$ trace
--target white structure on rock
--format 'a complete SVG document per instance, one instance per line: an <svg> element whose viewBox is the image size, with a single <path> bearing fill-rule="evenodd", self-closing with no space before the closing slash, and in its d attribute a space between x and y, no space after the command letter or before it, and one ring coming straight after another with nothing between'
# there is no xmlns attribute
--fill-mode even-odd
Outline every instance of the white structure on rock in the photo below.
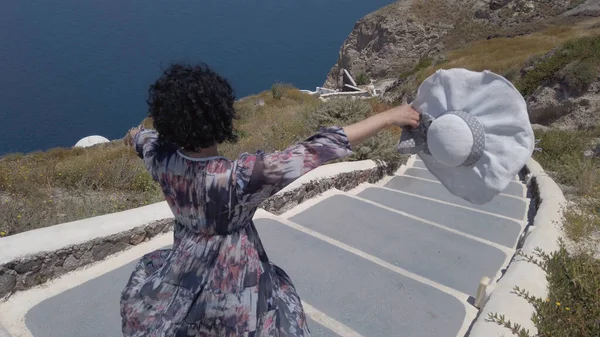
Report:
<svg viewBox="0 0 600 337"><path fill-rule="evenodd" d="M85 137L78 141L74 146L75 147L83 147L81 148L90 147L98 144L110 142L107 138L100 136L96 135L92 135L92 136Z"/></svg>

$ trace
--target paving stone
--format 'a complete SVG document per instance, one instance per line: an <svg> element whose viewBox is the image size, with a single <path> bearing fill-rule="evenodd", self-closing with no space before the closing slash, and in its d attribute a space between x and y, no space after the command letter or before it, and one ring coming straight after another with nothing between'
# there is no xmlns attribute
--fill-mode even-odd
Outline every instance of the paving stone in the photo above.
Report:
<svg viewBox="0 0 600 337"><path fill-rule="evenodd" d="M506 259L506 254L497 248L449 231L415 220L366 202L344 195L336 195L325 200L294 216L290 220L375 256L397 266L469 295L475 295L480 280L483 276L494 277Z"/></svg>
<svg viewBox="0 0 600 337"><path fill-rule="evenodd" d="M33 307L25 316L26 325L35 337L78 337L87 336L110 337L122 337L119 301L121 292L137 262L135 261L46 300ZM338 335L309 318L309 326L314 337L337 337Z"/></svg>
<svg viewBox="0 0 600 337"><path fill-rule="evenodd" d="M365 190L358 194L358 196L388 207L419 217L426 220L458 230L462 232L482 238L511 248L515 246L523 227L516 221L493 215L438 202L380 188L374 187Z"/></svg>
<svg viewBox="0 0 600 337"><path fill-rule="evenodd" d="M458 299L435 288L413 280L325 242L272 220L262 219L255 222L270 260L286 271L291 278L301 298L314 307L364 336L375 337L401 336L406 335L424 337L455 337L460 329L465 316L465 306Z"/></svg>
<svg viewBox="0 0 600 337"><path fill-rule="evenodd" d="M408 168L404 173L404 175L437 181L439 182L439 179L435 177L432 173L427 170L423 169L413 168ZM512 181L502 193L516 196L521 197L525 197L525 186L518 182Z"/></svg>
<svg viewBox="0 0 600 337"><path fill-rule="evenodd" d="M413 167L418 168L427 169L427 168L423 161L418 159L414 162ZM519 180L518 176L516 176L512 179L514 180L518 182L519 182Z"/></svg>
<svg viewBox="0 0 600 337"><path fill-rule="evenodd" d="M525 218L527 207L525 200L513 197L501 195L497 195L493 200L486 204L482 205L473 204L459 197L453 195L440 183L425 181L406 176L396 176L387 183L385 187L400 191L419 195L430 198L476 209L513 218L521 221Z"/></svg>
<svg viewBox="0 0 600 337"><path fill-rule="evenodd" d="M414 162L413 167L421 168L426 169L427 169L427 168L423 161L419 160L418 160Z"/></svg>

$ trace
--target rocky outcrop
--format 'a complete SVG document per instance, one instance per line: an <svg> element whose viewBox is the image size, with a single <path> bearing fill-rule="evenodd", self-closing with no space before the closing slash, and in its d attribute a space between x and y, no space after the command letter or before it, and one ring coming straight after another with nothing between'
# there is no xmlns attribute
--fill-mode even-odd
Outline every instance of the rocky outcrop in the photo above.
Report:
<svg viewBox="0 0 600 337"><path fill-rule="evenodd" d="M589 148L585 150L584 151L584 157L589 158L600 158L600 138L596 138L589 144Z"/></svg>
<svg viewBox="0 0 600 337"><path fill-rule="evenodd" d="M595 65L580 61L574 60L555 73L551 78L544 82L530 95L526 98L531 122L538 125L566 130L585 130L597 128L600 124L600 74ZM521 70L521 75L526 77L529 72L533 71L549 58L562 51L555 49L543 56L537 61Z"/></svg>
<svg viewBox="0 0 600 337"><path fill-rule="evenodd" d="M568 0L482 0L478 2L475 14L476 19L488 21L492 25L505 28L538 21L561 14L568 10L574 1Z"/></svg>
<svg viewBox="0 0 600 337"><path fill-rule="evenodd" d="M332 88L340 88L339 78L342 69L346 69L355 76L365 74L372 78L379 79L390 77L396 77L401 73L411 68L422 58L437 54L441 51L440 38L448 33L454 27L443 20L438 22L418 20L417 16L411 11L413 1L407 0L396 2L365 17L358 22L340 50L338 61L331 70L325 83L325 87Z"/></svg>
<svg viewBox="0 0 600 337"><path fill-rule="evenodd" d="M570 10L574 13L584 5L594 9L596 5L581 4L581 0L401 0L366 16L358 22L340 49L338 60L329 73L324 86L328 88L341 89L340 72L346 68L353 76L366 75L377 83L398 78L409 73L421 59L430 58L434 61L445 51L457 48L469 41L484 38L492 38L496 36L517 35L521 32L529 33L543 27L541 22ZM588 0L595 3L599 0Z"/></svg>
<svg viewBox="0 0 600 337"><path fill-rule="evenodd" d="M596 16L600 15L600 0L584 0L580 5L576 6L563 14L565 16Z"/></svg>
<svg viewBox="0 0 600 337"><path fill-rule="evenodd" d="M530 113L530 119L533 123L566 130L583 130L597 128L600 124L600 79L590 85L588 89L582 94L574 93L566 88L563 83L559 83L548 86L543 86L537 89L527 100L528 106Z"/></svg>

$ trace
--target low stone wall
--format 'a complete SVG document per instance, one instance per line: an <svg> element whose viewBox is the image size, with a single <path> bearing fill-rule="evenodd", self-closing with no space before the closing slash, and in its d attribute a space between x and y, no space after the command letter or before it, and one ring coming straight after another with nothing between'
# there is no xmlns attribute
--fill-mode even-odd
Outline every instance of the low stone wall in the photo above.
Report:
<svg viewBox="0 0 600 337"><path fill-rule="evenodd" d="M534 307L524 299L515 294L513 290L516 286L527 291L534 297L545 298L547 294L547 283L545 271L520 256L515 255L504 274L497 283L489 287L487 293L487 300L474 323L468 336L473 337L507 336L511 334L508 329L488 320L488 314L505 315L506 320L519 324L532 335L536 335L537 330L531 319L534 312ZM566 205L566 200L559 186L549 177L535 160L530 159L523 172L529 189L534 214L521 245L520 252L531 256L538 247L546 253L552 253L559 249L558 238L562 236L561 226L563 219L563 212Z"/></svg>
<svg viewBox="0 0 600 337"><path fill-rule="evenodd" d="M6 299L16 291L23 291L92 263L105 259L109 255L122 251L151 239L159 234L171 231L173 227L173 219L165 202L141 208L78 221L71 223L30 231L17 236L0 239L0 299ZM362 162L340 163L323 166L314 170L264 202L260 207L270 212L280 214L300 203L330 189L335 188L346 191L366 182L373 183L394 172L399 165L379 165L371 160ZM10 247L16 248L25 245L35 245L17 252ZM131 224L153 218L157 220L146 224ZM60 242L52 238L61 238ZM65 238L71 235L76 238Z"/></svg>
<svg viewBox="0 0 600 337"><path fill-rule="evenodd" d="M173 219L166 219L135 228L130 231L123 232L89 241L84 243L67 247L55 251L41 252L37 254L17 259L13 261L0 266L0 298L6 298L15 291L22 291L41 284L51 279L77 269L88 264L102 260L109 255L119 252L149 240L160 234L170 231L173 227Z"/></svg>
<svg viewBox="0 0 600 337"><path fill-rule="evenodd" d="M326 101L331 99L340 98L367 98L374 97L367 91L359 91L355 92L340 92L328 94L324 94L319 97L321 100Z"/></svg>
<svg viewBox="0 0 600 337"><path fill-rule="evenodd" d="M266 200L260 207L271 213L279 215L291 209L301 203L333 188L343 191L347 191L352 189L365 182L374 183L380 180L386 176L392 174L397 166L378 165L372 168L361 170L340 173L332 177L308 181L302 184L301 186L290 191L285 191Z"/></svg>

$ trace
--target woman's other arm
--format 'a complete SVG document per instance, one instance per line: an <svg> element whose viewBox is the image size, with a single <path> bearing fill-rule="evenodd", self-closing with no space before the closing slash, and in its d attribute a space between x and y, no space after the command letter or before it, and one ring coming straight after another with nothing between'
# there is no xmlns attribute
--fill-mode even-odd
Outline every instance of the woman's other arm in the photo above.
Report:
<svg viewBox="0 0 600 337"><path fill-rule="evenodd" d="M373 116L361 121L343 128L334 127L325 129L302 142L292 146L283 151L271 153L242 154L236 163L236 177L238 188L238 196L242 203L250 205L257 205L298 178L326 162L344 157L352 154L352 147L357 145L374 135L388 126L409 126L416 127L419 119L419 114L408 106L401 106Z"/></svg>
<svg viewBox="0 0 600 337"><path fill-rule="evenodd" d="M356 146L369 138L388 126L407 126L416 127L419 120L419 114L406 104L402 106L396 107L363 120L354 124L344 127L344 131L347 136L349 141L352 146Z"/></svg>

